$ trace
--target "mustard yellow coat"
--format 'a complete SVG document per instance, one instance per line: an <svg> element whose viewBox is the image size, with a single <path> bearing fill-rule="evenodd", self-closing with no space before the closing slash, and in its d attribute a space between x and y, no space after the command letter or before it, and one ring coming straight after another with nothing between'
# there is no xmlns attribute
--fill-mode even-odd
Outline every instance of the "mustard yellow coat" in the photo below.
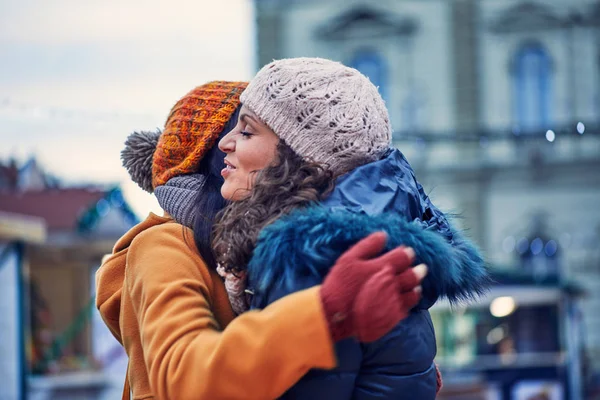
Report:
<svg viewBox="0 0 600 400"><path fill-rule="evenodd" d="M262 311L250 311L235 319L221 278L206 266L195 247L192 231L171 219L150 214L148 218L133 228L118 241L111 256L107 257L96 275L97 306L105 322L115 337L124 347L129 358L127 383L134 399L194 400L209 399L274 399L281 395L312 368L333 368L337 362L316 286L293 294L270 305Z"/></svg>

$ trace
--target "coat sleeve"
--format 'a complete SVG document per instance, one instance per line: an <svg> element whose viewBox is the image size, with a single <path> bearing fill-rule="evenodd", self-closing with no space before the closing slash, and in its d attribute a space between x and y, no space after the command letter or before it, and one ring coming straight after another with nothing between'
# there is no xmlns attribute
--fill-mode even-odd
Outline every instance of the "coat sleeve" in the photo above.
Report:
<svg viewBox="0 0 600 400"><path fill-rule="evenodd" d="M131 246L126 273L126 288L130 291L134 311L138 320L145 362L154 394L159 399L272 399L278 397L312 368L333 368L335 363L333 348L318 296L318 288L310 288L273 304L265 310L249 312L237 318L221 331L211 310L210 297L205 265L199 265L199 255L191 250L177 233L177 226L174 231L158 234L151 229L139 235Z"/></svg>
<svg viewBox="0 0 600 400"><path fill-rule="evenodd" d="M280 400L303 399L325 399L348 400L352 397L354 387L360 367L362 358L362 349L360 344L355 338L349 338L336 343L334 348L338 366L334 369L326 369L313 368L281 397ZM300 276L295 279L292 287L281 282L262 292L256 292L252 302L252 308L268 308L277 303L281 299L292 298L308 288L321 283L321 279L314 276Z"/></svg>

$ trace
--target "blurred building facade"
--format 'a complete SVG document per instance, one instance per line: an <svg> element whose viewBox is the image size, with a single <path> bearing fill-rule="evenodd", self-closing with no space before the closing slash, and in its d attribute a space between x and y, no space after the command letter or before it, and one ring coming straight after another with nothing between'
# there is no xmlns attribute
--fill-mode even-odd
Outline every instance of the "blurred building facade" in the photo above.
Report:
<svg viewBox="0 0 600 400"><path fill-rule="evenodd" d="M394 129L394 145L404 152L431 196L442 209L459 214L458 221L480 245L492 265L517 273L526 272L536 284L552 277L558 282L575 282L588 294L581 299L581 318L587 358L595 370L600 369L600 253L600 109L600 0L382 0L377 2L353 0L255 0L258 67L281 57L316 56L338 60L363 72L377 85L387 104ZM566 340L561 332L557 340Z"/></svg>
<svg viewBox="0 0 600 400"><path fill-rule="evenodd" d="M79 186L66 186L43 170L33 158L20 166L14 160L0 166L0 249L7 257L0 257L0 273L11 277L3 282L1 292L5 296L10 295L15 300L0 303L5 309L1 319L10 317L12 321L3 329L4 349L0 348L0 359L4 360L17 357L17 362L6 363L5 369L11 373L9 382L16 385L9 394L0 388L0 398L75 399L115 398L115 393L107 394L114 386L120 395L126 366L126 355L101 321L95 307L94 296L94 276L103 256L111 251L116 240L138 221L117 186L105 187L87 185Z"/></svg>

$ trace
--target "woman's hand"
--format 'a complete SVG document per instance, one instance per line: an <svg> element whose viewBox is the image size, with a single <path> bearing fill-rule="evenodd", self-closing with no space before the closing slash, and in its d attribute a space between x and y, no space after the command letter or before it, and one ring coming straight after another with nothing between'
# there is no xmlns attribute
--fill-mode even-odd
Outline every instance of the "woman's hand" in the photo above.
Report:
<svg viewBox="0 0 600 400"><path fill-rule="evenodd" d="M407 316L410 311L418 302L421 296L420 283L427 273L427 267L423 264L411 269L415 254L411 248L399 247L381 255L387 240L387 235L383 232L376 232L363 239L341 255L326 277L320 289L321 299L333 340L337 341L354 336L362 342L372 342L382 337Z"/></svg>

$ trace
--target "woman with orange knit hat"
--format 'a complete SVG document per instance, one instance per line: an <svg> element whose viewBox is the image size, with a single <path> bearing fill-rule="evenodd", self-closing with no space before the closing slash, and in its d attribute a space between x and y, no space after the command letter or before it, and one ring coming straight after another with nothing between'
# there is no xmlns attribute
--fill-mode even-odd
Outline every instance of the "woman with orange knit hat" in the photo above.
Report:
<svg viewBox="0 0 600 400"><path fill-rule="evenodd" d="M354 336L366 340L375 340L390 331L420 299L416 289L425 272L409 269L415 252L399 247L381 255L386 235L372 235L359 242L334 262L324 283L295 293L270 305L263 310L247 312L236 318L231 306L225 284L219 275L210 243L210 237L214 215L225 205L219 194L222 182L219 172L224 156L215 145L216 141L237 124L239 110L239 96L247 84L239 82L212 82L193 90L176 103L168 118L163 132L134 134L128 140L121 157L132 178L143 188L154 193L167 214L162 217L152 214L122 237L96 274L97 306L105 322L130 357L123 398L146 399L272 399L280 396L312 368L335 368L334 342ZM344 332L333 328L345 319ZM354 297L341 296L351 288ZM325 303L324 298L339 301ZM386 280L372 279L386 275ZM376 312L387 308L387 313Z"/></svg>

